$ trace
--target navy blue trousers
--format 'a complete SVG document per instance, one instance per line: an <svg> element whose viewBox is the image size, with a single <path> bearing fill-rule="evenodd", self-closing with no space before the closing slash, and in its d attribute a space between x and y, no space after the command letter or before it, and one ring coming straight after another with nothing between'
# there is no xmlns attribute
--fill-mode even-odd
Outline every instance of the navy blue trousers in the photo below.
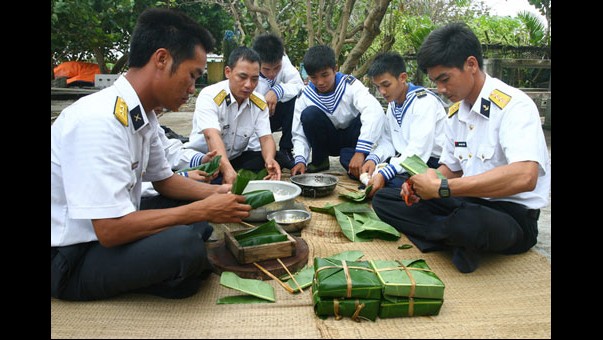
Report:
<svg viewBox="0 0 603 340"><path fill-rule="evenodd" d="M349 163L355 152L355 148L360 134L361 125L360 114L355 118L346 129L337 129L323 111L315 106L310 106L302 111L301 118L303 129L309 144L312 151L312 163L316 164L320 164L326 160L328 160L328 156L340 156L340 162L345 169L349 171Z"/></svg>
<svg viewBox="0 0 603 340"><path fill-rule="evenodd" d="M270 126L272 132L282 129L282 134L281 138L279 142L279 150L289 150L293 149L292 138L292 124L295 104L296 98L294 98L286 102L278 102L276 106L274 115L270 119Z"/></svg>
<svg viewBox="0 0 603 340"><path fill-rule="evenodd" d="M125 293L141 293L176 299L191 296L197 292L203 279L210 275L212 267L208 260L204 242L210 237L213 229L207 222L200 222L189 225L173 226L161 232L124 245L108 248L101 245L97 241L62 247L51 247L51 297L67 300L92 300L103 299ZM171 200L160 196L142 200L141 209L160 209L184 204L189 202Z"/></svg>

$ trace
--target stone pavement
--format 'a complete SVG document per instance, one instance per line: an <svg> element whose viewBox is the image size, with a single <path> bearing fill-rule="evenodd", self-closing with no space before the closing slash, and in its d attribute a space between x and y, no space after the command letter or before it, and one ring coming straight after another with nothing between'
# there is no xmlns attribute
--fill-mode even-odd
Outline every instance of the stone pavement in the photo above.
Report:
<svg viewBox="0 0 603 340"><path fill-rule="evenodd" d="M541 209L541 213L539 221L539 232L538 241L534 249L545 256L551 262L551 201L549 196L549 205L543 209ZM167 126L179 134L185 136L189 136L192 126L192 120L193 112L187 111L180 111L178 112L169 112L165 113L159 118L160 124ZM338 157L330 157L331 165L329 172L345 172L344 168L340 165ZM544 130L550 157L551 154L551 130ZM278 144L281 134L280 132L274 132L274 136L278 149ZM194 110L194 104L188 104L185 109ZM284 171L290 171L285 169Z"/></svg>

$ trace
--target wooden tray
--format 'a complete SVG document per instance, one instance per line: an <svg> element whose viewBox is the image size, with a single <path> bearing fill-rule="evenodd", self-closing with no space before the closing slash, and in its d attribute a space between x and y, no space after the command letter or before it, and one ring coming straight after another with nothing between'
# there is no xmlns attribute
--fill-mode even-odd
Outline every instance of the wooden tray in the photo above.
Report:
<svg viewBox="0 0 603 340"><path fill-rule="evenodd" d="M290 235L283 230L281 226L277 224L276 229L282 234L287 235L287 240L284 241L252 246L242 247L238 242L235 236L241 233L247 232L248 230L225 231L224 235L226 246L232 253L235 259L241 264L248 264L265 260L294 256L296 252L296 240Z"/></svg>
<svg viewBox="0 0 603 340"><path fill-rule="evenodd" d="M225 271L233 272L243 278L252 279L267 280L271 279L252 264L242 264L238 263L234 256L226 247L224 239L216 242L206 243L209 261L213 265L215 273L219 275ZM290 272L295 273L306 265L308 261L309 251L307 243L300 237L293 237L296 242L296 252L294 256L280 258ZM276 259L273 259L256 262L279 278L286 273L285 269L280 265Z"/></svg>

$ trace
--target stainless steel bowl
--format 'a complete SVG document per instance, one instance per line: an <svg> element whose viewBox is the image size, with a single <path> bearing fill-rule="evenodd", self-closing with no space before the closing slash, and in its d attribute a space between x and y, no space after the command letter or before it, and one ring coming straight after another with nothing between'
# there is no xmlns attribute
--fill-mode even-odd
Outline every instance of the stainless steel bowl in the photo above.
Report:
<svg viewBox="0 0 603 340"><path fill-rule="evenodd" d="M245 193L257 190L268 190L272 191L275 197L275 202L257 208L250 211L250 216L243 220L251 222L262 221L267 221L267 214L275 211L294 208L295 200L301 193L301 189L295 185L284 181L268 180L253 180L248 183L243 193Z"/></svg>
<svg viewBox="0 0 603 340"><path fill-rule="evenodd" d="M272 212L267 215L268 220L273 220L282 227L284 231L290 232L294 232L299 231L306 227L311 219L311 213L305 210L288 209Z"/></svg>
<svg viewBox="0 0 603 340"><path fill-rule="evenodd" d="M332 193L338 183L339 179L334 175L315 173L317 174L310 174L306 173L306 174L295 175L290 178L291 182L295 184L301 188L301 195L308 197L319 197L326 196Z"/></svg>

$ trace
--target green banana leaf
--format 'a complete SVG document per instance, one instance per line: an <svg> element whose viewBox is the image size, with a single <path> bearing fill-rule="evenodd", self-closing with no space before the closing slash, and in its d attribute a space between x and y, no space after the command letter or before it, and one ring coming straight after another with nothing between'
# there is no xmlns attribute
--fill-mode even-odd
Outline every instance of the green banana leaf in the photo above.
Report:
<svg viewBox="0 0 603 340"><path fill-rule="evenodd" d="M415 155L407 157L400 165L408 172L410 176L412 176L421 173L425 173L429 167L419 156L415 154ZM437 170L435 171L440 179L445 179L446 177Z"/></svg>
<svg viewBox="0 0 603 340"><path fill-rule="evenodd" d="M196 170L200 170L205 172L209 175L213 175L218 168L219 168L221 157L221 155L217 155L209 162L203 163L196 167L187 168L180 170L177 171L177 173L187 172L189 171Z"/></svg>
<svg viewBox="0 0 603 340"><path fill-rule="evenodd" d="M236 174L246 178L247 178L251 181L252 180L263 180L264 177L268 175L268 173L266 169L265 168L256 173L250 170L246 169L240 169Z"/></svg>
<svg viewBox="0 0 603 340"><path fill-rule="evenodd" d="M307 265L293 275L295 279L302 289L306 288L311 286L313 279L315 270L313 265ZM359 259L364 256L364 252L353 250L351 251L346 251L332 255L327 259L333 259L351 261L355 261ZM300 291L296 283L290 277L288 274L286 274L279 278L283 281L293 289L295 294Z"/></svg>
<svg viewBox="0 0 603 340"><path fill-rule="evenodd" d="M217 304L241 304L262 303L268 303L272 302L270 301L250 295L237 295L235 296L228 296L220 298L217 300Z"/></svg>
<svg viewBox="0 0 603 340"><path fill-rule="evenodd" d="M248 177L240 176L242 175L238 174L233 184L231 189L232 193L239 195L241 195L250 180Z"/></svg>
<svg viewBox="0 0 603 340"><path fill-rule="evenodd" d="M260 235L242 240L238 242L241 247L255 246L260 245L279 242L288 240L287 235L281 234L277 234L275 235Z"/></svg>
<svg viewBox="0 0 603 340"><path fill-rule="evenodd" d="M353 214L354 220L360 222L360 229L355 235L366 239L378 238L390 241L394 241L399 239L401 235L398 230L393 227L387 223L377 219L373 219L359 214Z"/></svg>
<svg viewBox="0 0 603 340"><path fill-rule="evenodd" d="M263 189L265 190L258 190L252 191L242 194L246 198L245 203L251 205L253 209L266 205L275 201L274 193L272 191Z"/></svg>
<svg viewBox="0 0 603 340"><path fill-rule="evenodd" d="M348 274L351 281L351 291L349 297L347 291L348 283L341 261L333 259L314 257L315 279L313 290L313 296L315 292L319 297L350 298L381 299L381 292L383 287L381 282L367 261L345 261L348 268Z"/></svg>
<svg viewBox="0 0 603 340"><path fill-rule="evenodd" d="M276 222L273 220L271 220L259 226L248 231L242 233L235 236L235 238L238 242L240 246L244 247L285 241L288 239L286 234L281 233L281 232L276 226Z"/></svg>
<svg viewBox="0 0 603 340"><path fill-rule="evenodd" d="M369 194L372 188L372 185L369 186L364 189L365 190L352 191L345 193L339 195L339 197L355 202L361 202L368 198L368 192Z"/></svg>
<svg viewBox="0 0 603 340"><path fill-rule="evenodd" d="M221 275L220 280L220 284L228 288L234 289L253 296L272 302L275 302L275 295L274 290L272 286L266 282L259 280L249 279L245 279L240 277L232 272L225 271Z"/></svg>
<svg viewBox="0 0 603 340"><path fill-rule="evenodd" d="M335 216L335 209L346 214L349 213L374 213L374 212L368 203L344 202L335 205L331 205L327 203L324 207L319 207L309 206L310 210L314 212L330 214L330 215Z"/></svg>
<svg viewBox="0 0 603 340"><path fill-rule="evenodd" d="M345 214L336 208L335 209L335 215L344 235L352 242L366 242L370 240L358 235L358 232L362 230L361 227L361 223L357 221L352 217Z"/></svg>
<svg viewBox="0 0 603 340"><path fill-rule="evenodd" d="M445 286L435 272L434 273L424 259L407 259L405 260L372 260L368 262L375 271L379 279L383 285L383 294L406 297L412 292L414 298L443 299ZM402 264L407 267L406 271L401 265Z"/></svg>

